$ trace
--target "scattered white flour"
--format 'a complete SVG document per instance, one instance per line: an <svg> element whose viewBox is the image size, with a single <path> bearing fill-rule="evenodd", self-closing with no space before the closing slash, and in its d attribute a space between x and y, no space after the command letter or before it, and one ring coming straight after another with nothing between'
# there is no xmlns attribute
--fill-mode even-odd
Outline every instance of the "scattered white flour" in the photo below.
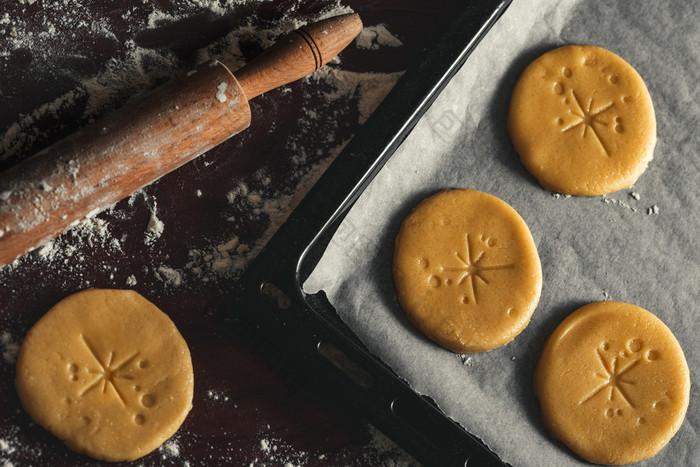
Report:
<svg viewBox="0 0 700 467"><path fill-rule="evenodd" d="M18 449L21 445L17 438L18 427L10 426L9 430L5 429L3 434L4 438L0 438L0 467L12 467L16 465L7 458L3 459L4 456L11 456L18 451ZM3 428L7 428L6 424Z"/></svg>
<svg viewBox="0 0 700 467"><path fill-rule="evenodd" d="M157 204L154 198L150 198L152 199L152 205L150 209L150 217L146 229L144 241L146 245L151 245L159 238L160 238L164 230L164 224L157 216Z"/></svg>
<svg viewBox="0 0 700 467"><path fill-rule="evenodd" d="M193 274L198 281L205 282L221 277L230 278L236 278L242 273L246 266L257 254L287 218L291 212L311 188L337 154L341 151L345 144L343 143L332 149L329 153L330 157L311 167L310 171L302 175L295 189L291 194L277 193L272 197L260 190L251 191L245 183L240 182L231 190L227 193L226 198L230 204L249 212L266 223L268 227L258 240L252 245L241 243L239 237L235 235L206 249L196 248L188 252L189 261L185 266L185 271Z"/></svg>
<svg viewBox="0 0 700 467"><path fill-rule="evenodd" d="M0 336L0 347L2 351L3 360L8 364L15 364L17 355L19 348L19 344L13 340L11 334L7 332L3 332ZM2 448L1 444L0 448Z"/></svg>
<svg viewBox="0 0 700 467"><path fill-rule="evenodd" d="M147 25L148 29L155 29L163 25L168 23L172 23L177 22L179 18L168 13L163 12L159 10L153 10L148 16L147 21Z"/></svg>
<svg viewBox="0 0 700 467"><path fill-rule="evenodd" d="M54 253L55 248L55 244L52 242L50 242L45 245L39 249L38 248L37 255L41 258L46 258L50 256Z"/></svg>
<svg viewBox="0 0 700 467"><path fill-rule="evenodd" d="M552 197L556 198L554 199L559 199L563 198L566 199L571 198L571 195L552 192Z"/></svg>
<svg viewBox="0 0 700 467"><path fill-rule="evenodd" d="M369 443L363 451L359 458L355 455L348 457L337 459L338 465L380 465L390 467L419 467L418 463L379 431L371 425L367 425L369 437ZM310 459L309 453L297 451L291 446L279 439L263 436L259 439L257 447L261 453L261 458L256 458L249 463L249 467L276 465L291 466L298 466L305 465ZM323 454L313 456L320 461L328 460L329 455Z"/></svg>
<svg viewBox="0 0 700 467"><path fill-rule="evenodd" d="M640 207L636 207L624 201L609 197L606 195L601 196L601 201L606 204L610 204L619 206L628 209L633 212L643 212L643 209ZM631 191L633 192L629 192L629 197L633 200L631 204L635 204L642 196L637 192ZM646 209L647 215L656 214L658 213L658 206L655 205Z"/></svg>
<svg viewBox="0 0 700 467"><path fill-rule="evenodd" d="M176 457L180 455L180 447L177 441L171 439L167 441L158 448L161 453L164 460L170 457Z"/></svg>
<svg viewBox="0 0 700 467"><path fill-rule="evenodd" d="M0 439L0 452L7 453L5 454L10 454L14 452L15 448L7 441L3 439Z"/></svg>
<svg viewBox="0 0 700 467"><path fill-rule="evenodd" d="M248 186L244 183L239 183L235 188L227 193L227 199L230 204L234 204L238 198L243 197L247 197L248 193Z"/></svg>
<svg viewBox="0 0 700 467"><path fill-rule="evenodd" d="M245 263L245 258L241 255L247 252L248 246L238 244L238 237L234 236L233 238L208 250L193 249L188 252L190 260L186 265L186 269L192 272L203 282L208 282L210 273L223 274L233 271L240 272L243 270Z"/></svg>
<svg viewBox="0 0 700 467"><path fill-rule="evenodd" d="M257 457L247 464L252 467L257 466L279 465L286 466L300 466L306 464L309 454L303 451L298 451L291 446L279 439L275 439L264 437L259 440L257 447L261 453L261 458Z"/></svg>
<svg viewBox="0 0 700 467"><path fill-rule="evenodd" d="M229 397L222 393L217 391L212 390L208 390L207 392L207 396L211 399L217 401L221 401L225 402L229 401Z"/></svg>
<svg viewBox="0 0 700 467"><path fill-rule="evenodd" d="M380 24L375 26L370 26L364 27L355 40L356 46L361 49L370 49L375 50L380 48L380 46L398 47L404 45L401 41L389 32L385 25Z"/></svg>
<svg viewBox="0 0 700 467"><path fill-rule="evenodd" d="M118 250L122 249L119 241L111 237L109 230L109 223L105 220L101 218L92 218L86 220L70 231L73 236L85 241L89 247L99 246L104 248L109 247Z"/></svg>
<svg viewBox="0 0 700 467"><path fill-rule="evenodd" d="M76 105L76 98L84 95L84 90L76 89L69 92L57 98L50 103L42 105L28 114L21 115L19 119L8 128L0 139L0 161L4 160L10 157L28 150L34 143L45 139L49 136L49 132L45 130L41 130L36 124L40 119L53 118L59 126L60 114ZM12 193L7 192L5 193L8 197Z"/></svg>
<svg viewBox="0 0 700 467"><path fill-rule="evenodd" d="M136 285L137 284L137 280L135 276L133 274L129 276L128 276L125 283L126 283L127 286L131 286L132 287Z"/></svg>
<svg viewBox="0 0 700 467"><path fill-rule="evenodd" d="M177 287L182 284L182 277L181 273L177 270L166 266L159 266L155 271L155 276L167 285Z"/></svg>
<svg viewBox="0 0 700 467"><path fill-rule="evenodd" d="M111 237L108 222L102 218L92 217L72 227L69 232L40 246L29 255L19 258L9 265L0 268L0 272L4 273L9 272L18 266L24 260L28 260L30 256L46 263L55 263L62 262L66 264L74 260L82 261L83 257L80 253L81 246L93 248L98 247L107 252L114 253L122 252L121 240ZM106 212L111 213L113 208L109 208Z"/></svg>
<svg viewBox="0 0 700 467"><path fill-rule="evenodd" d="M221 82L217 87L216 89L217 91L215 95L217 101L221 103L222 103L226 102L227 98L225 92L228 86L226 82Z"/></svg>
<svg viewBox="0 0 700 467"><path fill-rule="evenodd" d="M132 41L127 41L127 52L125 60L112 59L107 63L105 71L97 76L83 82L82 86L86 91L88 99L83 115L89 119L119 106L132 95L137 94L152 87L155 83L176 75L178 63L172 55L163 55L154 51L139 47ZM150 69L158 67L158 71Z"/></svg>
<svg viewBox="0 0 700 467"><path fill-rule="evenodd" d="M387 73L361 73L342 70L325 65L303 80L309 80L325 82L335 87L335 92L328 95L327 99L331 101L346 100L357 95L359 113L358 122L363 124L377 107L403 74L403 72Z"/></svg>
<svg viewBox="0 0 700 467"><path fill-rule="evenodd" d="M107 18L97 20L88 9L72 9L70 14L65 14L63 2L45 2L36 12L42 24L41 32L20 34L2 47L8 50L30 51L32 60L26 71L28 75L41 77L55 75L73 80L77 86L50 102L20 116L19 120L11 125L0 139L0 161L15 155L25 155L36 143L44 140L58 129L63 127L68 119L75 120L75 107L82 108L83 124L121 105L130 97L174 75L178 69L178 60L170 53L136 46L133 40L124 41L125 53L124 59L114 58L107 61L102 72L95 76L79 76L76 71L64 69L66 59L71 59L78 63L92 60L79 49L71 48L78 33L85 40L99 42L118 41ZM28 26L19 19L11 18L7 13L3 16L23 29ZM54 125L36 125L40 121Z"/></svg>
<svg viewBox="0 0 700 467"><path fill-rule="evenodd" d="M366 465L377 465L373 461L372 457L376 457L378 453L382 453L384 458L388 453L389 460L381 463L384 465L396 467L417 467L421 464L418 463L404 451L377 429L371 425L368 425L369 431L372 438L366 458L367 462Z"/></svg>

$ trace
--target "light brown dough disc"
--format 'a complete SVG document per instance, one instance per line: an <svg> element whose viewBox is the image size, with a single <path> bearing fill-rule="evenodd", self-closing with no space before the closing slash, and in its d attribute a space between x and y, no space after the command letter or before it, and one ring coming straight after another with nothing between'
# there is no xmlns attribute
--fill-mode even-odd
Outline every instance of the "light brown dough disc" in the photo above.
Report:
<svg viewBox="0 0 700 467"><path fill-rule="evenodd" d="M642 79L636 71L620 57L605 49L593 46L566 46L546 53L530 64L521 75L514 89L508 114L508 129L515 148L525 166L545 189L572 195L591 196L601 195L630 187L644 171L652 158L656 139L656 120L650 95Z"/></svg>
<svg viewBox="0 0 700 467"><path fill-rule="evenodd" d="M656 316L638 306L617 302L596 302L580 308L563 321L548 340L535 373L535 391L541 405L543 417L548 430L584 459L599 464L622 465L636 462L651 457L664 447L678 430L684 418L689 401L689 371L682 349L671 331Z"/></svg>
<svg viewBox="0 0 700 467"><path fill-rule="evenodd" d="M476 352L489 350L509 342L525 328L539 300L542 279L540 263L535 244L526 224L513 208L495 196L475 190L464 189L443 191L426 199L417 206L405 220L396 239L393 272L399 302L409 318L425 335L442 346L455 352Z"/></svg>
<svg viewBox="0 0 700 467"><path fill-rule="evenodd" d="M125 290L108 290L90 289L70 296L58 303L31 328L22 344L18 355L16 385L22 404L34 421L64 441L69 448L96 458L109 461L133 460L152 452L177 431L192 406L193 388L193 374L190 354L186 343L169 317L136 292Z"/></svg>

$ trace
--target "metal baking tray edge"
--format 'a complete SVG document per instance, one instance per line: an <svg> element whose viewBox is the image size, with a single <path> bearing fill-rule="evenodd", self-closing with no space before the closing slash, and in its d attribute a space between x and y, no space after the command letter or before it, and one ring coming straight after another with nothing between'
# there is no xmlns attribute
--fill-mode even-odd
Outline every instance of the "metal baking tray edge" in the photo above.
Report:
<svg viewBox="0 0 700 467"><path fill-rule="evenodd" d="M301 286L320 259L340 223L357 199L413 128L484 36L507 8L511 0L490 1L480 0L467 4L452 23L411 70L406 72L382 103L255 259L235 286L235 298L228 320L246 320L283 347L305 378L331 392L338 402L370 422L424 465L446 466L459 465L506 465L478 439L445 415L430 398L418 394L390 368L371 353L337 315L323 292L311 295L305 293Z"/></svg>

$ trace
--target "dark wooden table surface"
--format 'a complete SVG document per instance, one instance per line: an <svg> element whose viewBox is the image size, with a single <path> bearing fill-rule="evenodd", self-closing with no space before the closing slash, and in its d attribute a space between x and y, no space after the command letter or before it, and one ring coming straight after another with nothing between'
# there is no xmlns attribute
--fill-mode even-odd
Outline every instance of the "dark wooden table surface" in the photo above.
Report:
<svg viewBox="0 0 700 467"><path fill-rule="evenodd" d="M252 101L253 124L251 128L37 250L0 270L0 465L88 465L96 461L71 452L22 412L13 384L15 352L25 333L53 304L69 294L90 287L135 289L171 316L190 346L195 372L194 408L179 431L164 447L135 463L142 465L386 465L412 463L411 459L336 401L333 394L323 394L300 379L284 351L255 329L222 327L222 317L232 311L232 285L274 231L346 143L403 70L408 69L443 28L460 5L460 1L261 1L71 0L3 0L0 5L0 171L7 168L123 104L131 95L147 90L209 57L228 59L232 48L240 52L231 65L254 58L273 35L331 12L358 11L366 26L383 25L402 45L378 37L369 49L352 44L329 69L333 70L268 93Z"/></svg>

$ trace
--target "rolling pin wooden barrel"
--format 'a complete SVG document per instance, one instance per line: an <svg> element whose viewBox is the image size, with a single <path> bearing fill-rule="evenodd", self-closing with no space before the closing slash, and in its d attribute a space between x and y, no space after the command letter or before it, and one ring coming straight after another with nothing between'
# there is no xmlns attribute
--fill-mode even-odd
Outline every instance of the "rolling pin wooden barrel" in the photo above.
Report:
<svg viewBox="0 0 700 467"><path fill-rule="evenodd" d="M263 93L308 75L326 63L352 42L363 27L358 14L348 14L330 18L293 31L233 74L219 61L210 61L146 94L133 98L120 110L60 141L0 174L0 266L47 242L79 223L163 176L247 128L252 120L248 100Z"/></svg>

